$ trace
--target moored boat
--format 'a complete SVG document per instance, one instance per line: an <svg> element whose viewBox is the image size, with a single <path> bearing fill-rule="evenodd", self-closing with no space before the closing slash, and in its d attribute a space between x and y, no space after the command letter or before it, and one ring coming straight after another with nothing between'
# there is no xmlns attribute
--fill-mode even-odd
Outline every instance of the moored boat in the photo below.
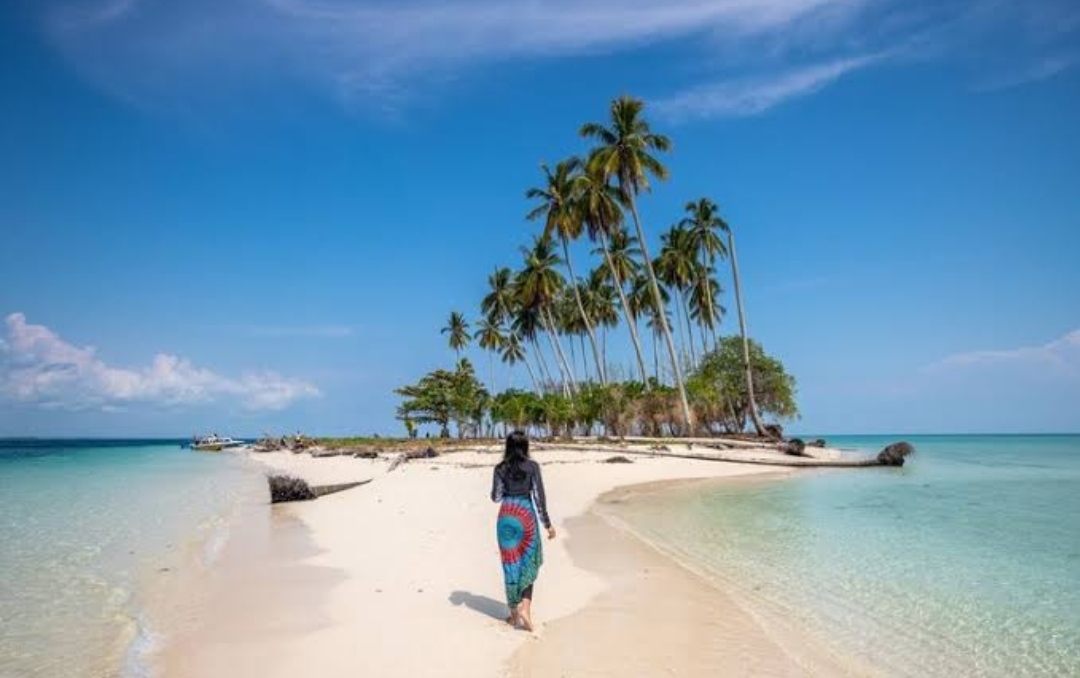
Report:
<svg viewBox="0 0 1080 678"><path fill-rule="evenodd" d="M221 451L225 449L234 448L244 445L244 441L234 439L227 436L220 436L214 434L209 436L194 438L191 443L191 448L198 451Z"/></svg>

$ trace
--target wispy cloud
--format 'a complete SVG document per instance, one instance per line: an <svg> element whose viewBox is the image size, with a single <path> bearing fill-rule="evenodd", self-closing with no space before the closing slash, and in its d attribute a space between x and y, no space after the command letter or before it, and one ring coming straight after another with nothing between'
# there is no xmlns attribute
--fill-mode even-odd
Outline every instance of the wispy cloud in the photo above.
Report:
<svg viewBox="0 0 1080 678"><path fill-rule="evenodd" d="M176 406L232 400L251 410L280 410L301 399L320 396L320 390L311 383L270 372L249 373L237 378L227 377L194 365L189 360L163 353L154 356L149 366L134 369L110 366L100 359L94 347L79 347L68 343L46 326L29 324L22 313L14 313L6 317L6 338L0 341L0 398L47 407L69 409L114 409L126 404L143 403Z"/></svg>
<svg viewBox="0 0 1080 678"><path fill-rule="evenodd" d="M986 3L952 0L906 2L901 0L574 0L232 0L42 0L38 3L49 38L77 69L99 85L128 100L181 101L214 93L235 92L242 82L273 86L287 79L315 85L334 98L379 107L406 102L420 86L485 65L513 60L620 53L656 44L679 45L683 58L672 60L672 74L695 76L682 92L655 95L674 117L741 116L758 114L792 98L814 94L846 74L885 60L882 56L918 42L921 58L941 59L964 51L977 63L988 53L1004 55L991 66L996 73L1016 71L1019 63L1041 63L1043 75L1066 66L1046 61L1076 40L1080 19L1073 0L996 0Z"/></svg>
<svg viewBox="0 0 1080 678"><path fill-rule="evenodd" d="M976 87L976 91L987 92L999 91L1046 80L1080 65L1080 54L1060 54L1043 58L1025 68L997 76Z"/></svg>
<svg viewBox="0 0 1080 678"><path fill-rule="evenodd" d="M978 350L954 354L923 368L924 373L938 373L949 370L977 368L995 366L1016 366L1053 371L1055 374L1080 377L1080 328L1063 336L1041 345L995 350Z"/></svg>
<svg viewBox="0 0 1080 678"><path fill-rule="evenodd" d="M291 337L314 338L346 338L354 336L355 332L352 327L333 325L313 325L309 326L259 326L248 328L248 332L253 336L268 338L284 338Z"/></svg>
<svg viewBox="0 0 1080 678"><path fill-rule="evenodd" d="M848 73L868 66L881 59L880 55L862 55L794 69L770 77L721 82L700 86L656 102L657 110L668 118L676 121L688 119L756 115L793 98L805 96L821 89Z"/></svg>
<svg viewBox="0 0 1080 678"><path fill-rule="evenodd" d="M121 96L176 96L208 89L216 78L268 74L319 81L337 96L355 93L401 97L401 83L461 69L482 62L614 52L663 41L693 39L705 48L716 40L728 44L778 35L794 25L813 21L820 27L843 23L868 0L671 0L661 3L632 0L421 0L354 2L342 0L248 0L244 2L185 0L145 2L112 0L74 10L70 0L46 0L46 26L53 43L86 75Z"/></svg>

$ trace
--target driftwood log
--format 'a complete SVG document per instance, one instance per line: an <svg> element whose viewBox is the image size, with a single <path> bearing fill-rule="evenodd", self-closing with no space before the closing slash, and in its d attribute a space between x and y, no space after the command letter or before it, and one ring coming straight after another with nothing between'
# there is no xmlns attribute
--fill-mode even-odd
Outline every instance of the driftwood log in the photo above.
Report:
<svg viewBox="0 0 1080 678"><path fill-rule="evenodd" d="M310 485L303 479L288 475L280 474L268 475L268 483L270 491L272 504L277 503L312 500L322 496L354 488L370 482L369 480L346 483L317 486Z"/></svg>
<svg viewBox="0 0 1080 678"><path fill-rule="evenodd" d="M388 472L395 470L401 464L414 459L439 457L439 453L434 448L430 446L424 450L412 450L404 452L394 459L388 468Z"/></svg>

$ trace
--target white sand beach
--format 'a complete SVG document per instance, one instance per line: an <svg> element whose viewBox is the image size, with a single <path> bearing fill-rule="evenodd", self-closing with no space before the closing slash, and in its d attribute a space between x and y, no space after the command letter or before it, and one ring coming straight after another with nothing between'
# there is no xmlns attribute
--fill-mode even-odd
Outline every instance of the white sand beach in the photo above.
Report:
<svg viewBox="0 0 1080 678"><path fill-rule="evenodd" d="M458 676L476 678L503 676L748 675L846 675L849 671L808 644L770 633L723 591L588 511L599 496L624 486L682 479L729 478L788 471L774 467L634 455L632 464L602 464L611 453L544 449L533 454L543 467L549 508L558 536L544 542L545 562L536 586L534 634L508 628L494 528L497 506L490 501L491 469L501 456L494 448L489 452L458 452L404 463L391 472L387 459L323 458L285 452L252 455L262 463L319 484L371 479L367 485L312 501L273 506L269 525L234 536L202 602L193 605L169 636L159 664L165 677L212 676Z"/></svg>

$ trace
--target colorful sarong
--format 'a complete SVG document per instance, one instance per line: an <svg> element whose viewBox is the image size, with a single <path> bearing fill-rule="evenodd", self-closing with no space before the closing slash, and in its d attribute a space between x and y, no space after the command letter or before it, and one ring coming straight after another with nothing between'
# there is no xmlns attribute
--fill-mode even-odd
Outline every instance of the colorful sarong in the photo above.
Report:
<svg viewBox="0 0 1080 678"><path fill-rule="evenodd" d="M538 522L532 502L528 497L515 497L503 498L497 522L497 535L501 557L507 601L510 607L515 607L521 602L524 591L535 582L543 560L542 547Z"/></svg>

